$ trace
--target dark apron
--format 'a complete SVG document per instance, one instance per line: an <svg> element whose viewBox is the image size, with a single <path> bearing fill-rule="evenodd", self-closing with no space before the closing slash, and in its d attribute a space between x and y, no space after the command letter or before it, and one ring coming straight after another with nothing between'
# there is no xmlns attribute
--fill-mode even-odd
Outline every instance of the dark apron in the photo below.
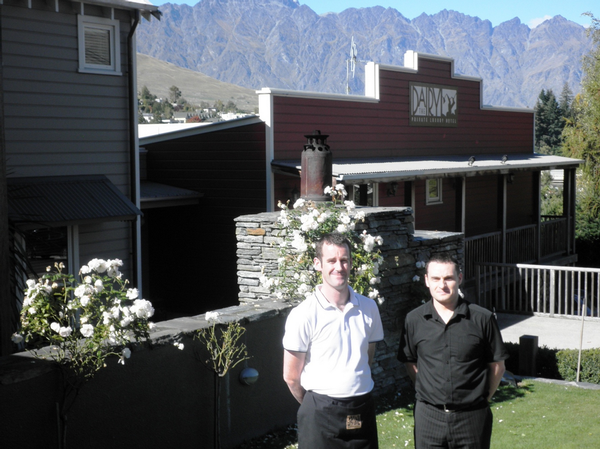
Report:
<svg viewBox="0 0 600 449"><path fill-rule="evenodd" d="M308 391L305 396L298 412L298 435L299 449L378 449L377 427L374 401L371 394L348 398L333 398Z"/></svg>

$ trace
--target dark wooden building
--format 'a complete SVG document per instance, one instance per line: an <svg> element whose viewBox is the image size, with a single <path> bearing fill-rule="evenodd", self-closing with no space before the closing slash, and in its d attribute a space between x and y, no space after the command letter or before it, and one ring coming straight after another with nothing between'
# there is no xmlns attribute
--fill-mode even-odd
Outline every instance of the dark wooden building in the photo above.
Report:
<svg viewBox="0 0 600 449"><path fill-rule="evenodd" d="M307 136L318 130L325 135L333 155L333 183L343 182L357 204L379 206L408 206L414 209L415 229L463 232L466 238L465 250L466 278L472 280L476 262L526 262L566 264L576 261L574 245L575 171L581 160L534 154L534 110L484 106L481 99L482 79L455 75L453 59L408 51L403 67L367 63L364 96L291 91L265 88L259 91L260 117L198 128L184 136L181 132L141 139L141 144L148 152L148 179L201 192L204 196L198 208L195 233L179 219L164 227L182 241L182 256L219 254L228 268L225 285L233 287L222 300L226 306L235 295L235 271L233 218L242 214L276 209L277 201L293 201L300 193L300 158ZM564 213L559 217L542 217L540 213L540 175L543 170L564 170ZM224 283L211 276L210 264L203 260L199 274L204 283ZM219 243L213 242L209 254L202 237L209 228Z"/></svg>

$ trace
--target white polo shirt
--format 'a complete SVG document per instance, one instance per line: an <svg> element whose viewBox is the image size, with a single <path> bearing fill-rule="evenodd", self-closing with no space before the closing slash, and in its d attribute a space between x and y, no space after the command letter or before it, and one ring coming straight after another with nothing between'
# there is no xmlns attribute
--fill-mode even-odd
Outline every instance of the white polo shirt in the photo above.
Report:
<svg viewBox="0 0 600 449"><path fill-rule="evenodd" d="M373 388L374 384L368 362L368 344L383 340L383 329L378 307L374 300L355 293L350 287L350 298L343 311L328 302L321 293L319 284L314 293L291 311L286 322L283 345L286 350L306 353L305 365L301 375L301 385L306 390L333 397L351 397L369 393Z"/></svg>

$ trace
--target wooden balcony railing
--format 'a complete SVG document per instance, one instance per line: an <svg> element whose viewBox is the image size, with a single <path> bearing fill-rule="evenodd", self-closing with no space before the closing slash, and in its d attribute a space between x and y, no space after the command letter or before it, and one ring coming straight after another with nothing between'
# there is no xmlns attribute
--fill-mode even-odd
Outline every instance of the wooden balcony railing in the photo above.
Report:
<svg viewBox="0 0 600 449"><path fill-rule="evenodd" d="M537 313L551 315L599 317L600 307L600 269L539 265L517 264L479 263L476 267L476 284L477 302L484 307L500 312L517 313Z"/></svg>

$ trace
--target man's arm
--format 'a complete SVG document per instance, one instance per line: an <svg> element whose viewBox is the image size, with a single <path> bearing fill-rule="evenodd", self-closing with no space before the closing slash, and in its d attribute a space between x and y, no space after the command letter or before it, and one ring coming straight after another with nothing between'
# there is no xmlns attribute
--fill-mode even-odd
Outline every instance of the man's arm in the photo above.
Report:
<svg viewBox="0 0 600 449"><path fill-rule="evenodd" d="M306 353L284 350L284 358L283 377L290 391L299 403L302 403L304 396L306 392L300 383L301 374L305 364Z"/></svg>
<svg viewBox="0 0 600 449"><path fill-rule="evenodd" d="M414 386L416 383L416 376L418 371L416 363L406 362L405 365L407 373L409 376Z"/></svg>
<svg viewBox="0 0 600 449"><path fill-rule="evenodd" d="M501 381L503 375L505 371L505 364L504 360L499 362L488 363L488 380L489 392L487 400L490 402L499 385Z"/></svg>

